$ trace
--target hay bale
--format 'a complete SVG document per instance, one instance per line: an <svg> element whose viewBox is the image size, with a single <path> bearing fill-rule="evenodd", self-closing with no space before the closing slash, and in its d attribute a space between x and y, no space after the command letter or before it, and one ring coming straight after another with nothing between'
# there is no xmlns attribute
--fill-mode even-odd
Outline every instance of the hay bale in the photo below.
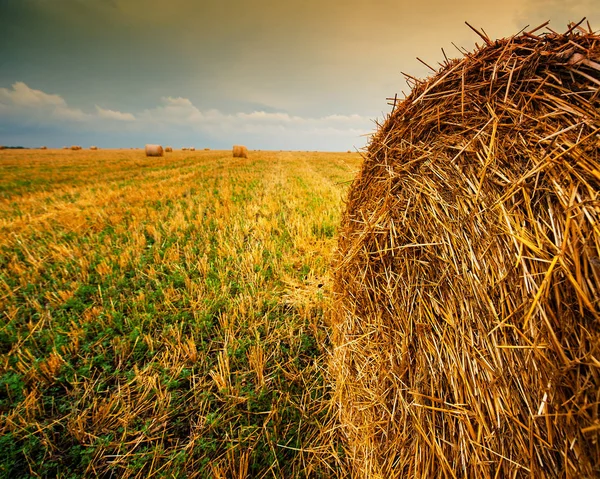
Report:
<svg viewBox="0 0 600 479"><path fill-rule="evenodd" d="M77 145L72 145L70 148L71 150L76 151L82 149L82 147Z"/></svg>
<svg viewBox="0 0 600 479"><path fill-rule="evenodd" d="M90 146L90 150L98 150L98 147L96 146Z"/></svg>
<svg viewBox="0 0 600 479"><path fill-rule="evenodd" d="M172 147L168 146L166 146L164 150L166 152L173 152L173 151Z"/></svg>
<svg viewBox="0 0 600 479"><path fill-rule="evenodd" d="M164 152L162 146L160 145L152 144L148 144L146 145L145 146L145 153L147 157L162 157Z"/></svg>
<svg viewBox="0 0 600 479"><path fill-rule="evenodd" d="M188 149L191 151L195 151L195 147L192 147Z"/></svg>
<svg viewBox="0 0 600 479"><path fill-rule="evenodd" d="M351 477L598 477L600 473L600 154L599 133L600 36L574 28L569 34L526 34L494 42L486 38L485 46L459 60L447 61L441 70L426 81L412 80L412 93L397 105L370 141L363 165L350 190L340 232L334 290L332 375Z"/></svg>
<svg viewBox="0 0 600 479"><path fill-rule="evenodd" d="M186 147L182 147L182 151L185 151L189 149Z"/></svg>
<svg viewBox="0 0 600 479"><path fill-rule="evenodd" d="M210 151L210 148L204 148L204 151Z"/></svg>
<svg viewBox="0 0 600 479"><path fill-rule="evenodd" d="M47 146L41 146L40 149L43 150L47 150Z"/></svg>
<svg viewBox="0 0 600 479"><path fill-rule="evenodd" d="M233 157L236 158L248 158L248 151L246 147L242 145L234 145L233 148Z"/></svg>

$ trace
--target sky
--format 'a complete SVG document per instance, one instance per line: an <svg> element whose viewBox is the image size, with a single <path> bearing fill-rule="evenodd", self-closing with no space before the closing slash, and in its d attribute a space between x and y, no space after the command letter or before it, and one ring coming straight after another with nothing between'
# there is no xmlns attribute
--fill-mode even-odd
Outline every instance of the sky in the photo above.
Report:
<svg viewBox="0 0 600 479"><path fill-rule="evenodd" d="M9 145L60 147L75 144L108 148L139 147L146 143L203 148L230 148L232 144L244 144L252 149L344 151L362 148L390 109L386 98L409 93L402 71L422 79L434 73L417 60L417 56L436 69L443 58L442 47L448 57L461 57L454 45L471 50L479 39L464 23L484 29L491 38L503 38L550 20L552 29L565 32L567 23L587 17L594 29L600 29L600 1L589 0L177 0L0 0L0 144Z"/></svg>

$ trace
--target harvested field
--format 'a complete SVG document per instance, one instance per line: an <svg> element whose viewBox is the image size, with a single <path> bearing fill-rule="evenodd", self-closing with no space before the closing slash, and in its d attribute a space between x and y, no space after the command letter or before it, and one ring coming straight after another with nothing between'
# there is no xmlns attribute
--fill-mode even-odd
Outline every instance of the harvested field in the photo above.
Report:
<svg viewBox="0 0 600 479"><path fill-rule="evenodd" d="M0 477L230 477L330 477L336 474L335 448L322 440L331 393L324 379L325 351L329 342L324 317L330 306L330 261L341 210L341 199L360 162L359 155L320 153L260 153L245 161L232 161L231 151L174 152L149 162L138 150L103 150L73 153L60 150L4 150L0 156L0 419Z"/></svg>

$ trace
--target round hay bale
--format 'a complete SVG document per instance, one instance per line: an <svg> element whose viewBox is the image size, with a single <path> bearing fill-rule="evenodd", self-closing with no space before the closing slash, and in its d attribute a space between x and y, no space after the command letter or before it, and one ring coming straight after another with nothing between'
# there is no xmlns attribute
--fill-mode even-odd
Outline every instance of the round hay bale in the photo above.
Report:
<svg viewBox="0 0 600 479"><path fill-rule="evenodd" d="M96 146L90 146L90 150L98 150L98 147Z"/></svg>
<svg viewBox="0 0 600 479"><path fill-rule="evenodd" d="M204 151L210 151L210 148L204 148Z"/></svg>
<svg viewBox="0 0 600 479"><path fill-rule="evenodd" d="M486 44L459 60L447 61L439 72L425 81L414 80L411 94L396 105L370 141L364 163L350 190L341 226L334 283L332 373L350 477L482 477L600 477L600 95L600 36L573 27L567 34L526 34L493 42L483 35Z"/></svg>
<svg viewBox="0 0 600 479"><path fill-rule="evenodd" d="M72 145L70 148L71 150L76 151L80 149L81 149L81 147L77 145Z"/></svg>
<svg viewBox="0 0 600 479"><path fill-rule="evenodd" d="M191 151L195 151L195 147L192 147L188 149Z"/></svg>
<svg viewBox="0 0 600 479"><path fill-rule="evenodd" d="M152 144L148 144L146 145L145 146L145 153L147 157L162 157L164 152L162 146L160 145Z"/></svg>
<svg viewBox="0 0 600 479"><path fill-rule="evenodd" d="M40 149L43 150L47 150L47 146L41 146Z"/></svg>
<svg viewBox="0 0 600 479"><path fill-rule="evenodd" d="M234 145L233 148L233 157L236 158L248 158L248 150L245 146L241 145Z"/></svg>
<svg viewBox="0 0 600 479"><path fill-rule="evenodd" d="M164 150L166 152L173 152L173 151L172 147L168 146L166 146Z"/></svg>

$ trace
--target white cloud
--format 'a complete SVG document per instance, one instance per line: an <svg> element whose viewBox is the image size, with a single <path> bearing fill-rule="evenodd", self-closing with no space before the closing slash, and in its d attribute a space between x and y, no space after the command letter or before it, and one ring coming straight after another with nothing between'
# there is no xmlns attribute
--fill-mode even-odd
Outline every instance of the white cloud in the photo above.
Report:
<svg viewBox="0 0 600 479"><path fill-rule="evenodd" d="M12 85L12 89L4 88L0 88L0 112L5 116L13 116L19 118L25 118L29 120L43 121L49 119L69 121L80 121L84 120L89 116L79 109L69 107L66 101L59 95L46 93L40 90L33 89L23 82L17 82Z"/></svg>
<svg viewBox="0 0 600 479"><path fill-rule="evenodd" d="M215 109L202 111L193 104L190 99L179 97L163 97L161 100L163 104L151 109L144 110L137 118L143 122L161 124L165 126L176 125L195 130L209 131L215 133L219 131L266 131L294 129L312 130L333 128L339 131L360 131L367 132L372 130L372 124L370 119L357 114L349 115L332 115L314 118L297 116L282 112L267 112L263 111L241 112L233 114L227 114Z"/></svg>
<svg viewBox="0 0 600 479"><path fill-rule="evenodd" d="M180 107L193 107L192 103L189 99L180 97L164 97L163 96L162 101L171 106Z"/></svg>
<svg viewBox="0 0 600 479"><path fill-rule="evenodd" d="M78 109L69 108L67 105L56 107L52 112L52 116L57 119L61 120L70 121L81 121L89 119L89 115Z"/></svg>
<svg viewBox="0 0 600 479"><path fill-rule="evenodd" d="M344 149L353 144L365 142L359 138L372 131L374 126L371 119L357 114L349 115L334 114L320 117L307 117L294 115L284 112L268 112L261 110L248 112L224 113L215 109L201 110L188 98L168 96L161 98L159 105L134 114L95 106L91 114L69 106L63 97L31 88L23 82L16 82L11 89L0 87L0 120L5 119L12 123L52 125L56 126L57 120L69 129L75 128L92 132L113 132L137 134L141 132L164 138L187 136L191 138L205 138L226 144L233 140L246 142L249 146L269 148L269 144L282 148L287 145L291 148L311 148L311 142L316 138L322 138L321 144L325 144L329 137L337 145L346 145Z"/></svg>
<svg viewBox="0 0 600 479"><path fill-rule="evenodd" d="M111 120L124 121L135 121L135 116L130 113L125 113L118 111L108 109L104 109L96 105L97 113L99 117Z"/></svg>
<svg viewBox="0 0 600 479"><path fill-rule="evenodd" d="M155 131L163 137L183 135L190 138L207 138L212 141L222 144L238 142L246 144L251 148L296 149L340 149L345 150L354 146L361 147L367 142L366 136L373 132L375 126L371 118L357 114L347 115L336 114L319 117L298 116L283 112L268 112L261 110L228 114L215 109L203 110L194 105L190 99L178 97L163 97L159 106L145 110L136 116L139 128Z"/></svg>
<svg viewBox="0 0 600 479"><path fill-rule="evenodd" d="M60 95L48 94L42 91L33 89L29 87L23 82L17 82L12 85L12 90L5 88L0 88L0 101L7 102L17 106L34 107L43 107L47 106L66 107L66 102Z"/></svg>

